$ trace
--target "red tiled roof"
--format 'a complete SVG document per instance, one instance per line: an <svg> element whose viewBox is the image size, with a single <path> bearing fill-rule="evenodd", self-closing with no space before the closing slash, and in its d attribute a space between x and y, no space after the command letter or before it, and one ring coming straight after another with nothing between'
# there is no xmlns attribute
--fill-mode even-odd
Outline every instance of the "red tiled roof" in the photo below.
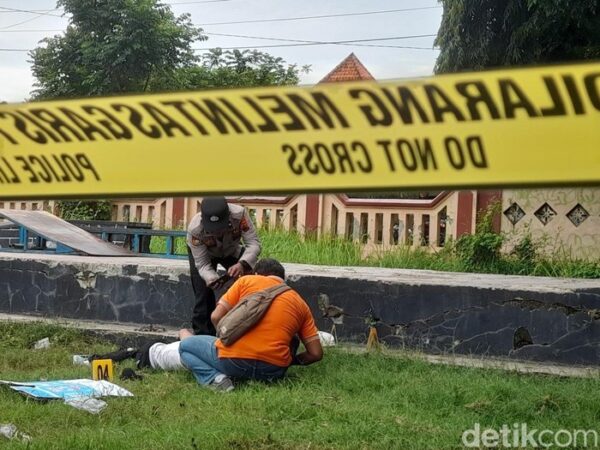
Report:
<svg viewBox="0 0 600 450"><path fill-rule="evenodd" d="M374 78L356 56L354 53L352 53L347 57L318 83L342 82L355 81L370 80L374 80Z"/></svg>

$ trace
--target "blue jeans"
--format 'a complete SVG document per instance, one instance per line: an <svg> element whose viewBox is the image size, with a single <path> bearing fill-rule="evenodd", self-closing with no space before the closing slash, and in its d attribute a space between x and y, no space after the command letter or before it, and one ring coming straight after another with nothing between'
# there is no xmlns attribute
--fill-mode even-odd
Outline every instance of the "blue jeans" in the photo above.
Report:
<svg viewBox="0 0 600 450"><path fill-rule="evenodd" d="M206 385L210 384L218 375L223 374L236 379L248 379L266 381L272 381L281 378L285 375L287 368L273 365L259 360L231 358L219 358L217 349L215 345L216 337L207 335L197 335L185 339L181 342L179 350L183 365L191 371L199 384Z"/></svg>

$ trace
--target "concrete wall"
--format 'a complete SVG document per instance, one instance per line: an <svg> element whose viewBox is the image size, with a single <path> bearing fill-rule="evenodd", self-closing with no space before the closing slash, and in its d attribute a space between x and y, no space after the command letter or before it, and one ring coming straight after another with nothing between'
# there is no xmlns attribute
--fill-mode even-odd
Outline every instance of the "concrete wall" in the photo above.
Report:
<svg viewBox="0 0 600 450"><path fill-rule="evenodd" d="M600 280L581 280L466 274L371 268L340 268L286 264L289 284L301 293L314 311L320 329L331 332L334 320L323 316L317 300L327 295L330 306L340 307L343 313L336 319L335 331L340 339L365 343L369 321L375 322L380 336L389 345L419 349L427 352L487 355L576 364L600 365ZM49 316L180 326L188 326L193 302L186 261L145 258L99 258L52 255L7 254L0 254L0 313L32 313ZM515 350L513 344L514 330L524 326L530 333L534 343Z"/></svg>

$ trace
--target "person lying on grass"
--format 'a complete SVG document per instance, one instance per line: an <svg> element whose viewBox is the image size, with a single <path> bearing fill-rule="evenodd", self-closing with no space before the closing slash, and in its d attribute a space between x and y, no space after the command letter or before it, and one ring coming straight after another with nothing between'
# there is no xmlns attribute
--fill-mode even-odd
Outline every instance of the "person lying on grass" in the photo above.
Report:
<svg viewBox="0 0 600 450"><path fill-rule="evenodd" d="M182 331L179 349L182 364L190 370L200 385L220 391L228 392L234 389L232 379L245 379L265 381L269 382L283 378L289 366L293 364L308 365L320 361L324 355L313 316L307 304L298 293L290 289L278 295L273 301L260 321L233 343L227 346L218 338L208 335L194 335L190 332ZM238 279L221 298L211 316L212 323L217 327L221 319L246 296L285 282L285 270L279 262L273 259L262 259L255 266L253 275L247 275ZM296 335L301 339L306 350L298 355L295 351L298 346Z"/></svg>
<svg viewBox="0 0 600 450"><path fill-rule="evenodd" d="M294 290L289 290L276 297L260 321L231 345L226 346L214 336L202 335L195 336L191 330L183 329L179 331L179 341L168 343L151 341L137 349L127 349L103 355L92 355L89 359L112 359L116 362L135 357L139 369L150 368L161 370L189 369L201 385L227 392L233 389L231 378L273 381L282 378L290 365L309 365L322 359L323 353L319 336L311 311L303 299ZM238 279L222 297L211 317L215 326L242 299L251 294L284 282L285 270L277 260L263 259L257 263L254 275L248 275ZM298 335L307 350L297 355L299 343Z"/></svg>

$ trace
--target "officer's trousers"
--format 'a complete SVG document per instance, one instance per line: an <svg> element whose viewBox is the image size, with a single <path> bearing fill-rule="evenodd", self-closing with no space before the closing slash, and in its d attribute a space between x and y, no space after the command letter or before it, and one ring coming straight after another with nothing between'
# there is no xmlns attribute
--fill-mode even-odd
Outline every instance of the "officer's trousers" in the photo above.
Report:
<svg viewBox="0 0 600 450"><path fill-rule="evenodd" d="M196 303L193 310L192 321L192 326L193 330L196 335L216 335L216 331L210 319L211 314L214 310L216 306L215 293L206 283L199 273L189 246L188 247L188 255L191 281ZM239 261L239 257L230 256L222 258L215 258L211 259L211 264L214 269L220 264L227 269L235 264ZM219 290L220 294L223 291Z"/></svg>

